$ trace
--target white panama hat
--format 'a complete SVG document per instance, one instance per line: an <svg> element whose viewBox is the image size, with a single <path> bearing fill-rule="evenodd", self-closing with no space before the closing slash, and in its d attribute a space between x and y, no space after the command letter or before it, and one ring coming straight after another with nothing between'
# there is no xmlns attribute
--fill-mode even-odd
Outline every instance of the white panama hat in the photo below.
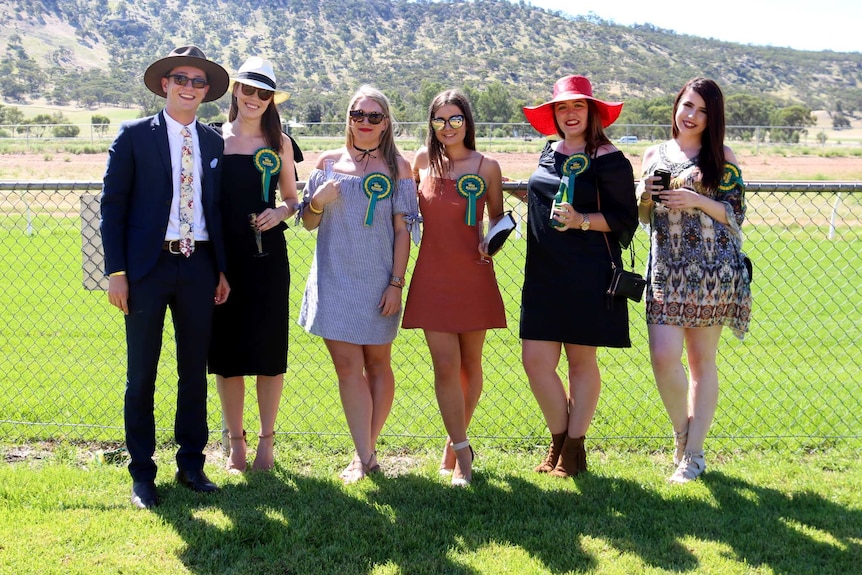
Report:
<svg viewBox="0 0 862 575"><path fill-rule="evenodd" d="M277 89L275 76L271 62L256 56L247 59L241 66L235 75L231 78L230 83L229 90L233 90L233 84L237 82L274 92L273 100L275 104L279 104L289 99L290 93Z"/></svg>

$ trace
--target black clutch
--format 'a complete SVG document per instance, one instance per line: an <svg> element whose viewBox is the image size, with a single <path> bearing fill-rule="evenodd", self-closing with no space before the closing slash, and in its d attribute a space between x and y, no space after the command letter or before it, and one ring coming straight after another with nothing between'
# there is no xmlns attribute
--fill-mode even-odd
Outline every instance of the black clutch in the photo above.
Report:
<svg viewBox="0 0 862 575"><path fill-rule="evenodd" d="M502 216L498 222L489 230L485 238L487 245L487 253L492 256L501 248L510 234L516 228L516 223L510 211L506 211Z"/></svg>

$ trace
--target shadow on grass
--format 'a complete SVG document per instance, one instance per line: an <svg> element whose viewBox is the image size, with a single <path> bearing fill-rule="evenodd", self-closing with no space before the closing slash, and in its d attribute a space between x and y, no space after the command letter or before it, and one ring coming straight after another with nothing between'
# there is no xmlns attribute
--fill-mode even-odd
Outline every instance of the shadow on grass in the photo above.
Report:
<svg viewBox="0 0 862 575"><path fill-rule="evenodd" d="M580 572L609 567L607 560L618 553L634 556L655 569L692 573L705 568L683 542L687 538L716 542L733 550L728 560L778 574L855 572L862 557L862 514L808 493L785 494L712 471L702 480L714 499L706 502L702 492L689 496L684 489L671 492L648 489L636 482L587 474L576 479L532 483L511 475L478 474L471 489L453 489L437 479L413 474L390 478L373 476L356 487L344 488L334 480L289 473L280 468L271 474L248 474L244 482L225 485L220 493L211 496L193 494L173 484L159 488L164 501L155 511L178 532L187 544L179 559L194 573L246 573L265 574L368 573L383 564L408 574L468 574L477 572L467 564L472 553L481 553L492 545L518 548L551 573ZM598 557L583 547L583 536L603 542L615 550ZM492 549L489 560L503 561Z"/></svg>

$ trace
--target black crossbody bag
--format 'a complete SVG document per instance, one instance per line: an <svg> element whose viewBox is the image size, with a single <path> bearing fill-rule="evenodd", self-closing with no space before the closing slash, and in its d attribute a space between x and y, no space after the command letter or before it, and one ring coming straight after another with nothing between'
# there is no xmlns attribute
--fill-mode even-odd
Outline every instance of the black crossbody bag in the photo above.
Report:
<svg viewBox="0 0 862 575"><path fill-rule="evenodd" d="M636 302L641 302L646 284L645 278L635 271L630 271L625 270L624 266L617 266L613 258L606 232L602 232L609 255L612 273L610 283L607 289L606 294L608 298L608 308L613 309L614 298L626 298ZM629 249L631 260L631 268L634 270L635 262L633 243L629 243ZM600 195L597 182L596 189L598 210L601 211Z"/></svg>

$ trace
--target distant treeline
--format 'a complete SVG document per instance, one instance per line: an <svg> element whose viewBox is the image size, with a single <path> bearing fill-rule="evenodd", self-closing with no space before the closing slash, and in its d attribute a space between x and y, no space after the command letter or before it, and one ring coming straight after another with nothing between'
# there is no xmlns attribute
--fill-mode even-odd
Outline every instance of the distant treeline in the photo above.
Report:
<svg viewBox="0 0 862 575"><path fill-rule="evenodd" d="M250 55L262 55L274 62L279 85L292 95L280 108L283 117L305 123L341 121L350 95L362 83L372 83L390 96L396 118L406 121L423 121L431 97L443 89L458 87L468 93L480 122L523 122L522 107L546 100L555 78L576 72L591 78L597 96L626 101L622 122L632 124L668 124L671 96L692 76L716 78L727 96L729 125L810 126L810 110L828 110L836 128L850 124L848 116L862 111L862 54L806 51L735 44L678 34L649 25L623 26L591 16L569 17L520 2L497 0L223 0L214 5L204 0L185 0L180 6L168 0L114 1L104 0L4 0L4 18L0 23L0 98L11 105L44 99L55 105L74 104L81 107L121 106L149 114L162 107L161 100L144 89L141 75L148 64L181 44L195 44L232 72ZM206 118L224 117L228 103L226 97L200 110Z"/></svg>

